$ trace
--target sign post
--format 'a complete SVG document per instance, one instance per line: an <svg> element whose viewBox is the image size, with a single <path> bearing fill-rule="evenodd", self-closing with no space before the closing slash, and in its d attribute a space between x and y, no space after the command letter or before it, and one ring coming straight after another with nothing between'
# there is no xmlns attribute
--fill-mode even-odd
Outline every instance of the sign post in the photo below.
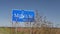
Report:
<svg viewBox="0 0 60 34"><path fill-rule="evenodd" d="M16 24L15 30L16 34L17 34L17 21L16 23L15 26Z"/></svg>
<svg viewBox="0 0 60 34"><path fill-rule="evenodd" d="M15 30L16 34L17 34L17 23L22 22L30 22L30 26L31 26L31 22L34 22L34 11L30 10L13 10L12 13L12 21L16 22L15 23L15 28L16 26Z"/></svg>

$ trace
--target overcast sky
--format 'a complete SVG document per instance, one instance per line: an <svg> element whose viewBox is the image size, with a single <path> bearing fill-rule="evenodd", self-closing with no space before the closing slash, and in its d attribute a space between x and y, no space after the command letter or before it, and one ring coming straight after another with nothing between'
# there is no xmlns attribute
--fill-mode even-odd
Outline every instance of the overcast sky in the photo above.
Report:
<svg viewBox="0 0 60 34"><path fill-rule="evenodd" d="M48 18L46 19L52 22L53 22L54 25L59 24L60 24L60 0L0 0L0 26L11 26L11 18L12 20L11 15L12 9L18 9L31 10L36 10L37 9L39 11L40 15L46 16Z"/></svg>

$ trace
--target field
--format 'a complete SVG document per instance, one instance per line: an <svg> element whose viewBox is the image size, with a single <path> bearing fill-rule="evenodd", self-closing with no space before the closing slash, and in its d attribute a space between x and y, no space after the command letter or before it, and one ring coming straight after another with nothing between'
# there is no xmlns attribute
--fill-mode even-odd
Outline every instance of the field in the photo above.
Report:
<svg viewBox="0 0 60 34"><path fill-rule="evenodd" d="M34 34L60 34L60 28L44 28L46 27L38 28L24 28L26 27L22 28L18 27L17 30L17 34L31 34L29 33ZM16 34L15 28L7 27L0 27L0 34Z"/></svg>

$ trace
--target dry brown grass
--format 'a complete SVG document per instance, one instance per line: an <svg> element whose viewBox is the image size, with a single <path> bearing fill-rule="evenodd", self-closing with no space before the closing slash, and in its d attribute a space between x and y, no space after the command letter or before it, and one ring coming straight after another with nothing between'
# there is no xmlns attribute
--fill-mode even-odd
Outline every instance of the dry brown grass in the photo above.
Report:
<svg viewBox="0 0 60 34"><path fill-rule="evenodd" d="M60 28L30 28L32 29L28 28L18 28L18 32L22 32L20 31L24 32L23 31L27 33L31 31L33 34L60 34Z"/></svg>
<svg viewBox="0 0 60 34"><path fill-rule="evenodd" d="M30 34L30 30L31 32L31 34L60 34L60 28L49 28L45 27L37 28L19 28L21 27L17 28L17 30L18 34ZM11 27L7 28L3 28L4 31L5 29L5 31L10 33L11 34L15 34L15 28L9 28ZM2 29L1 27L0 29Z"/></svg>

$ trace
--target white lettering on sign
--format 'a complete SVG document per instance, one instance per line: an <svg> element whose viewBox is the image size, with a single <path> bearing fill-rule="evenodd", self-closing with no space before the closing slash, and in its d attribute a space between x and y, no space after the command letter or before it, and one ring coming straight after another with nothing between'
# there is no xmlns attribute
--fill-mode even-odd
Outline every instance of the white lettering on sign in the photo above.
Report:
<svg viewBox="0 0 60 34"><path fill-rule="evenodd" d="M20 18L24 18L24 15L22 14L14 14L15 17Z"/></svg>

